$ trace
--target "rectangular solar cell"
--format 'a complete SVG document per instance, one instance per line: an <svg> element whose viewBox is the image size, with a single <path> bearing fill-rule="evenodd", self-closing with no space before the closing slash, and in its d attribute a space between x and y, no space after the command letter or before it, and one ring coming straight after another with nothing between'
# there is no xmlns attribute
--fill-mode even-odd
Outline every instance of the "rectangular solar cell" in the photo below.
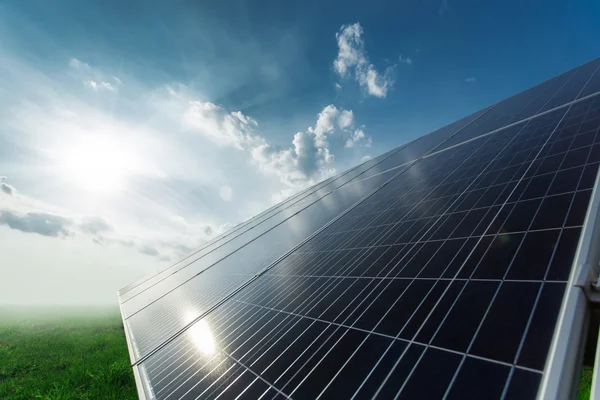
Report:
<svg viewBox="0 0 600 400"><path fill-rule="evenodd" d="M571 388L576 355L568 356L581 339L584 323L576 318L586 300L581 289L573 285L584 261L590 262L591 233L595 232L598 197L596 183L600 161L600 98L596 87L600 58L583 65L305 191L216 239L185 261L120 291L120 302L141 397L156 398L463 398L562 398ZM562 337L579 337L573 345Z"/></svg>

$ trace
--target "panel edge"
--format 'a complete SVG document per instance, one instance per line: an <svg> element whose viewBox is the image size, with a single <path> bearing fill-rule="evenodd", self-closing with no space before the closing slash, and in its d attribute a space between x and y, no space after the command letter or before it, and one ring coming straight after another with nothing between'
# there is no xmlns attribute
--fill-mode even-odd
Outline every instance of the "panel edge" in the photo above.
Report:
<svg viewBox="0 0 600 400"><path fill-rule="evenodd" d="M580 278L588 276L591 265L596 265L600 259L600 247L593 244L600 243L600 173L597 173L592 194L584 222L583 228L572 266L571 271L567 285L545 367L541 385L538 394L538 399L562 399L571 398L577 388L578 371L581 367L583 359L583 347L585 343L585 335L589 321L590 307L583 289L578 285Z"/></svg>

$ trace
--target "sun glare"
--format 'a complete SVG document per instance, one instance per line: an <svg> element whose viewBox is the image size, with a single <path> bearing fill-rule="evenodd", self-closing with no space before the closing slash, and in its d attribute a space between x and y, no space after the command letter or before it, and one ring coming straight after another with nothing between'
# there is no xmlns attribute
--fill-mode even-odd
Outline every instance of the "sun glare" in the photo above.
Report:
<svg viewBox="0 0 600 400"><path fill-rule="evenodd" d="M187 329L191 339L198 350L207 355L211 355L215 353L216 349L216 344L214 338L210 329L206 321L202 319L195 323Z"/></svg>
<svg viewBox="0 0 600 400"><path fill-rule="evenodd" d="M110 194L122 190L127 179L134 168L135 160L135 154L130 147L117 139L106 136L87 136L75 140L67 145L59 154L61 164L64 170L64 176L75 184L84 189L97 194Z"/></svg>

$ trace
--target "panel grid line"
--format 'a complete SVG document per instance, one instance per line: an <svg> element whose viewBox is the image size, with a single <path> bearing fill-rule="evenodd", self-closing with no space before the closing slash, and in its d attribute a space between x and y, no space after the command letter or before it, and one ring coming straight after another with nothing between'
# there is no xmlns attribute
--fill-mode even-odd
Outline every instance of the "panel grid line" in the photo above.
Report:
<svg viewBox="0 0 600 400"><path fill-rule="evenodd" d="M465 261L461 266L455 275L455 279L456 278L466 263L466 262L473 253L478 244L481 242L482 237L481 237L471 251L469 255ZM460 297L466 286L466 284L465 284L456 298L455 302L452 305L446 314L447 315L444 317L444 321L447 316L448 316L452 309ZM377 395L385 383L386 383L397 364L396 362L396 365L395 365L387 376L383 383L381 384L379 389L375 396L377 396ZM444 291L440 298L436 303L433 308L432 311L433 312L439 303L441 299L447 292L450 286L448 286ZM507 199L503 205L500 208L496 214L496 218L499 216L502 209L504 205L509 200ZM443 324L443 320L438 327L432 338L433 339L436 335L439 330L439 329ZM416 337L424 325L425 321L420 327L417 332L414 336L413 338L417 338ZM511 195L516 190L517 186L516 186L511 190ZM412 370L413 371L414 371L419 363L417 362L414 366ZM488 230L492 225L493 221L488 225ZM547 143L552 135L549 135L546 142ZM525 175L527 171L526 169L526 171L522 176L521 180ZM400 393L404 387L405 386L403 386L398 393ZM409 377L406 378L405 385L407 381L408 381ZM538 155L541 153L542 149L540 149ZM398 361L402 358L403 354ZM566 113L562 116L566 115ZM424 350L423 355L425 352Z"/></svg>
<svg viewBox="0 0 600 400"><path fill-rule="evenodd" d="M531 313L524 331L523 335L513 361L516 363L522 350L525 338L529 330L534 313L536 309L547 279L550 264L554 258L557 248L555 247L552 253L548 266L545 271L544 277L537 294ZM575 197L574 195L571 200L567 214L566 214L562 224L562 228L559 233L557 243L559 243L563 233L569 212L572 208ZM512 367L503 392L502 399L505 398L511 380L514 372ZM579 176L578 185L580 184L583 174L583 169ZM590 157L591 151L591 146L586 159L586 164ZM598 136L598 128L594 136L595 140ZM590 112L591 107L587 110L586 115Z"/></svg>
<svg viewBox="0 0 600 400"><path fill-rule="evenodd" d="M159 399L186 398L445 398L509 398L526 387L528 397L547 389L547 363L555 358L557 329L564 333L563 313L574 269L574 257L580 258L582 242L589 243L589 207L597 202L596 189L600 166L600 101L599 58L391 151L301 191L217 237L170 267L118 291L133 367L144 383L144 394ZM432 372L437 379L424 386ZM297 221L300 230L290 230Z"/></svg>
<svg viewBox="0 0 600 400"><path fill-rule="evenodd" d="M315 367L316 369L316 366Z"/></svg>
<svg viewBox="0 0 600 400"><path fill-rule="evenodd" d="M419 162L423 157L417 159L404 170L399 172L362 199L336 217L327 224L304 240L297 246L276 260L269 266L265 268L265 271L279 262L279 260L283 259L297 248L301 246L315 236L322 230L336 221L353 209L356 206L378 191L388 183L408 169L413 165ZM142 362L157 351L159 349L163 347L186 330L190 325L201 319L211 311L255 280L261 273L259 272L256 277L251 279L227 296L204 313L202 314L189 324L184 327L179 331L157 346L153 350L142 356L133 364L136 365Z"/></svg>
<svg viewBox="0 0 600 400"><path fill-rule="evenodd" d="M476 337L484 322L500 290L501 290L502 284L507 275L514 260L513 258L504 275L503 279L497 287L495 292L486 310L484 315L481 319L476 331L471 340L467 349L466 353L469 353L472 347ZM448 395L463 364L466 358L466 355L464 355L450 383L447 388L444 398L445 400ZM571 106L569 106L565 113L557 125L553 132L549 135L548 139L544 145L545 146L555 132L557 127L558 127L568 113ZM530 222L527 231L533 225L535 218L540 209L542 205L541 201L535 212L533 217ZM546 191L545 195L547 194L556 176L556 174L552 176L552 180ZM543 280L538 293L538 299L543 287ZM477 271L478 265L472 272L470 278ZM525 238L523 238L519 244L519 248L524 243ZM540 155L544 147L542 147L536 156L536 158ZM532 317L535 310L535 308L533 308L530 315L530 319ZM519 199L522 197L525 192L522 192L519 197ZM533 161L528 168L529 169L533 165ZM571 200L571 205L574 198L574 195ZM568 214L566 214L564 219L566 220ZM521 343L525 337L523 334ZM522 178L527 174L527 170ZM546 269L546 275L547 273L547 267ZM525 335L528 332L524 332ZM491 247L492 242L490 242ZM506 385L507 387L508 381Z"/></svg>

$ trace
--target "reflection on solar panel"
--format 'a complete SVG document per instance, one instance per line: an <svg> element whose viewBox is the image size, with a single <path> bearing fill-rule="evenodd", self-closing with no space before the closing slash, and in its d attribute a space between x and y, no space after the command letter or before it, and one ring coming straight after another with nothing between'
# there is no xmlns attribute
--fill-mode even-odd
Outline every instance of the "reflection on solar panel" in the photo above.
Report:
<svg viewBox="0 0 600 400"><path fill-rule="evenodd" d="M409 398L566 398L573 392L588 305L580 280L598 260L594 250L598 201L596 179L600 157L600 58L583 65L314 186L232 229L167 269L121 289L119 299L140 397L161 399L230 398Z"/></svg>

